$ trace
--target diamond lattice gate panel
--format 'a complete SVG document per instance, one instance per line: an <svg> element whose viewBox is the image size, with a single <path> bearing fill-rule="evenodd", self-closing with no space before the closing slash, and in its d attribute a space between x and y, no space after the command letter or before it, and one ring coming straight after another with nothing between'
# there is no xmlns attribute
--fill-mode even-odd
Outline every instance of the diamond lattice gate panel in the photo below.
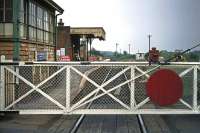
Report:
<svg viewBox="0 0 200 133"><path fill-rule="evenodd" d="M199 72L200 70L199 63L173 63L170 65L161 65L163 66L156 65L148 66L148 63L129 62L125 63L119 62L97 62L89 64L82 64L78 62L64 63L56 63L48 62L42 63L36 62L32 64L21 63L17 64L9 63L2 64L0 67L1 72L0 87L0 111L18 111L22 114L198 114L200 105L199 98ZM163 69L173 71L176 75L180 77L183 84L182 90L183 90L181 98L175 103L165 106L160 105L151 100L151 99L147 93L147 82L154 73ZM166 91L166 87L162 87L162 83L160 88L155 88L155 90L164 91ZM170 101L173 95L168 95L165 101ZM168 78L162 76L159 78ZM169 80L169 84L173 83Z"/></svg>

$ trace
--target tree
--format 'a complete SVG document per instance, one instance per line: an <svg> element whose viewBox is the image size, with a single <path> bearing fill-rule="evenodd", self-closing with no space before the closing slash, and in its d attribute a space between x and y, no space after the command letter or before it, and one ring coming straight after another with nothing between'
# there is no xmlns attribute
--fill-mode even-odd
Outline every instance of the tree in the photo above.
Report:
<svg viewBox="0 0 200 133"><path fill-rule="evenodd" d="M91 53L92 55L97 56L104 56L99 52L101 51L98 51L94 48L92 48Z"/></svg>
<svg viewBox="0 0 200 133"><path fill-rule="evenodd" d="M123 54L126 55L128 54L127 51L123 51Z"/></svg>
<svg viewBox="0 0 200 133"><path fill-rule="evenodd" d="M198 54L197 54L193 52L189 53L186 55L186 60L190 62L198 62L199 61L199 57Z"/></svg>

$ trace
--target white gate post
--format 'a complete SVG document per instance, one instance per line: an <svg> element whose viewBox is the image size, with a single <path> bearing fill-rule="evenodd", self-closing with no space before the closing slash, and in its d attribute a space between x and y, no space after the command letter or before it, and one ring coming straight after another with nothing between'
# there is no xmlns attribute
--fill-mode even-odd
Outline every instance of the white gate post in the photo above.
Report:
<svg viewBox="0 0 200 133"><path fill-rule="evenodd" d="M131 107L130 106L131 110L134 110L135 108L135 80L134 80L131 82L130 93L130 105ZM135 78L135 66L132 66L131 69L131 79L134 79Z"/></svg>
<svg viewBox="0 0 200 133"><path fill-rule="evenodd" d="M194 111L198 111L198 106L197 99L198 101L197 97L198 93L197 94L198 90L198 84L197 86L198 79L197 81L198 77L197 78L198 74L197 76L198 69L196 65L194 68L193 75L193 109Z"/></svg>
<svg viewBox="0 0 200 133"><path fill-rule="evenodd" d="M13 89L12 93L13 97L12 96L12 101L15 101L16 93L16 89L18 92L20 90L17 90L18 88L15 87L19 87L19 78L17 78L14 74L13 77L13 81L14 85L13 83ZM19 66L13 66L15 72L19 75ZM15 107L15 105L12 106Z"/></svg>
<svg viewBox="0 0 200 133"><path fill-rule="evenodd" d="M66 112L69 112L70 110L70 98L71 100L70 95L70 77L71 79L70 75L71 77L70 72L70 66L67 66L66 71Z"/></svg>
<svg viewBox="0 0 200 133"><path fill-rule="evenodd" d="M4 111L5 109L5 75L4 66L2 65L0 65L0 111ZM1 62L4 62L5 60L5 56L1 56Z"/></svg>

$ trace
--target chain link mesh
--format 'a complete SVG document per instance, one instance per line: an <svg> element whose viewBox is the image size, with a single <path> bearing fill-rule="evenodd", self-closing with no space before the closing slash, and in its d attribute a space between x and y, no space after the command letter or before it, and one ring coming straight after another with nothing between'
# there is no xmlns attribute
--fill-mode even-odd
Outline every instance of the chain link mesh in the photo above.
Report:
<svg viewBox="0 0 200 133"><path fill-rule="evenodd" d="M10 68L22 77L35 86L36 86L48 78L53 74L62 68L63 66L22 66L14 68ZM37 88L40 90L45 94L49 96L54 100L55 100L64 106L65 106L66 96L66 92L65 94L66 88L66 70L64 69L63 71L54 76L45 83ZM40 93L35 90L22 99L13 106L12 109L59 109L59 107ZM13 101L17 100L26 95L26 94L30 91L34 89L28 84L24 81L16 76L10 79L10 75L13 76L13 74L7 70L6 71L7 75L6 76L6 87L7 91L12 89L12 93L10 90L8 95L6 95L6 101L10 101L6 103L6 106L9 106ZM10 84L12 84L12 88L11 86ZM11 96L13 96L12 100ZM13 83L10 82L15 82Z"/></svg>
<svg viewBox="0 0 200 133"><path fill-rule="evenodd" d="M146 94L146 84L149 78L153 73L159 69L165 68L170 69L174 71L178 74L180 74L193 66L162 66L156 69L153 69L157 66L138 66L134 68L136 66L130 65L121 65L69 65L73 68L70 69L70 80L68 80L66 69L55 75L55 73L64 67L66 65L59 65L49 66L45 65L21 66L13 66L8 68L14 71L29 82L35 86L39 85L40 83L49 78L51 78L42 85L38 87L45 95L49 96L51 100L35 90L28 95L12 106L9 110L32 109L48 109L46 110L55 109L60 109L60 107L51 101L52 99L60 104L64 107L66 106L66 100L69 100L69 97L66 98L66 90L67 84L70 84L70 100L70 107L75 107L75 109L124 109L131 106L132 100L134 100L136 105L144 101L148 97ZM34 89L24 81L11 73L7 68L5 71L5 87L6 103L6 107L10 105L14 102L22 97L31 90ZM186 73L182 78L184 88L182 100L187 103L191 106L193 106L193 91L194 73L193 68L191 71ZM145 104L138 109L188 109L188 107L179 101L178 103L171 106L163 107L159 107L150 101ZM197 85L199 90L200 84L200 70L198 69ZM200 94L198 90L198 105L200 105ZM103 85L104 92L98 87ZM131 78L137 78L133 81L131 81ZM134 97L130 95L133 93L134 88ZM105 91L109 91L105 95ZM149 72L145 75L144 72ZM87 80L91 78L91 81Z"/></svg>

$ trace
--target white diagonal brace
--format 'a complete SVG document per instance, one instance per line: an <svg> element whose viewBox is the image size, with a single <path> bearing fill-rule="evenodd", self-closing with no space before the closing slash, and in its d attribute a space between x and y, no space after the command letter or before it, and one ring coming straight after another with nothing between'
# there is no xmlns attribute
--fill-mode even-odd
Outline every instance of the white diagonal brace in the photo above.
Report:
<svg viewBox="0 0 200 133"><path fill-rule="evenodd" d="M36 91L40 93L42 95L53 103L55 104L62 109L65 110L65 107L57 101L51 97L47 94L45 93L41 90L37 88Z"/></svg>
<svg viewBox="0 0 200 133"><path fill-rule="evenodd" d="M187 103L187 102L182 99L179 100L179 101L186 106L191 109L192 109L192 106Z"/></svg>
<svg viewBox="0 0 200 133"><path fill-rule="evenodd" d="M103 84L102 83L102 87L104 87L117 78L123 74L128 70L131 69L131 66L130 66L126 68L121 71L114 76Z"/></svg>
<svg viewBox="0 0 200 133"><path fill-rule="evenodd" d="M146 103L150 101L150 98L148 96L147 98L138 104L135 108L136 109L140 108L141 107L146 104Z"/></svg>
<svg viewBox="0 0 200 133"><path fill-rule="evenodd" d="M75 68L73 67L71 67L71 69L81 76L83 77L92 84L97 87L99 87L99 85L88 77L84 74Z"/></svg>
<svg viewBox="0 0 200 133"><path fill-rule="evenodd" d="M148 79L150 76L142 70L136 66L135 69L136 67L136 71L137 69L140 73L144 74Z"/></svg>
<svg viewBox="0 0 200 133"><path fill-rule="evenodd" d="M20 75L11 69L7 67L4 68L6 69L14 75L20 79L25 83L31 87L34 89L32 89L16 100L8 106L4 109L7 110L20 101L26 97L34 91L35 89L34 90L35 86L33 84Z"/></svg>
<svg viewBox="0 0 200 133"><path fill-rule="evenodd" d="M52 102L58 106L63 109L64 108L66 107L63 106L57 101L52 98L47 94L40 90L39 87L50 80L51 79L56 75L65 69L66 69L67 66L66 66L62 68L48 78L47 79L36 86L34 85L30 82L20 75L16 73L16 72L11 69L7 67L5 68L12 73L14 75L20 79L28 85L33 88L34 89L32 89L22 96L15 101L7 107L5 108L8 109L23 99L35 90L37 91L48 99ZM38 91L39 90L41 91Z"/></svg>
<svg viewBox="0 0 200 133"><path fill-rule="evenodd" d="M29 81L17 73L11 69L7 67L4 68L6 69L14 75L20 79L25 83L30 86L30 87L35 88L35 85L34 85Z"/></svg>
<svg viewBox="0 0 200 133"><path fill-rule="evenodd" d="M97 89L92 92L78 102L72 106L72 109L80 104L90 97L94 94L100 90L101 90L109 95L109 96L120 104L124 107L128 109L129 109L129 107L121 101L111 94L109 93L107 93L108 92L104 89L102 88L114 80L125 72L131 68L129 67L128 67L114 76L114 77L109 80L102 85L100 86L95 82L82 73L75 68L73 66L71 69L75 71L77 73L83 77L91 83L97 87Z"/></svg>
<svg viewBox="0 0 200 133"><path fill-rule="evenodd" d="M200 66L196 66L198 70L200 70Z"/></svg>
<svg viewBox="0 0 200 133"><path fill-rule="evenodd" d="M194 67L191 67L187 69L180 73L179 76L182 77L186 75L188 73L194 69Z"/></svg>
<svg viewBox="0 0 200 133"><path fill-rule="evenodd" d="M82 106L88 103L101 97L107 94L108 93L113 91L126 84L133 81L138 78L139 78L147 73L148 73L160 67L161 66L156 66L158 67L152 68L152 69L147 71L143 74L139 75L132 79L125 81L127 82L122 83L117 86L115 86L115 87L110 89L110 90L107 91L107 93L103 93L98 95L97 96L92 98L93 99L90 99L87 101L81 104L76 107L72 108L74 109L78 109L77 108Z"/></svg>
<svg viewBox="0 0 200 133"><path fill-rule="evenodd" d="M63 67L49 77L36 86L38 88L50 80L58 74L67 68L67 66L65 66Z"/></svg>
<svg viewBox="0 0 200 133"><path fill-rule="evenodd" d="M125 104L120 100L118 99L107 91L103 89L101 89L104 93L108 93L106 94L108 95L114 100L124 107L124 108L129 109L131 108Z"/></svg>
<svg viewBox="0 0 200 133"><path fill-rule="evenodd" d="M109 93L108 94L107 92L107 91L100 86L92 80L85 75L80 72L81 71L76 70L77 73L85 78L91 83L97 87L96 92L99 92L97 91L102 90L105 94L106 92L107 94L108 95L114 100L120 104L124 107L128 109L130 108L120 100L116 98L116 97ZM76 107L76 104L72 106L72 110L74 107L75 105ZM106 82L107 84L110 82ZM104 85L103 83L102 87ZM128 68L127 69L128 71Z"/></svg>
<svg viewBox="0 0 200 133"><path fill-rule="evenodd" d="M16 100L15 101L5 108L5 110L7 110L12 107L12 106L16 104L23 99L33 92L35 89L32 89L26 93L22 96Z"/></svg>
<svg viewBox="0 0 200 133"><path fill-rule="evenodd" d="M101 88L106 86L108 84L114 80L129 69L130 68L127 68L120 72L116 75L100 86L95 82L89 78L79 71L73 67L71 67L71 69L80 75L85 78L91 83L97 87L97 89L96 89L90 93L78 102L77 104L79 104L83 102L94 94L98 91L102 89Z"/></svg>

